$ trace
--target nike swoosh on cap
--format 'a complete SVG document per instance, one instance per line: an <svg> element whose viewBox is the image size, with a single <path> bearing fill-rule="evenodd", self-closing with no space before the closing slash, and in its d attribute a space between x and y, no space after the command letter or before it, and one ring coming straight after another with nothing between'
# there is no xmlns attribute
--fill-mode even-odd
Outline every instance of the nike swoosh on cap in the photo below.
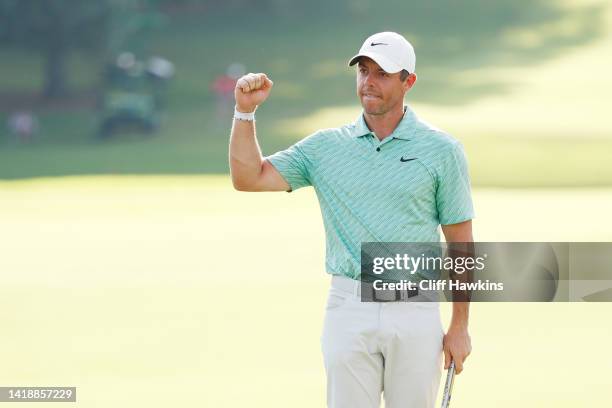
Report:
<svg viewBox="0 0 612 408"><path fill-rule="evenodd" d="M370 45L370 46L385 45L389 45L386 43L375 43L373 41Z"/></svg>

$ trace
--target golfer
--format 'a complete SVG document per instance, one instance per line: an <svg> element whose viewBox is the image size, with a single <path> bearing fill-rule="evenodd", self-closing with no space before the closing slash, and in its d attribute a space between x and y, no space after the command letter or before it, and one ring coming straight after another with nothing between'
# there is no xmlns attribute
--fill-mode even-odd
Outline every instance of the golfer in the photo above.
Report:
<svg viewBox="0 0 612 408"><path fill-rule="evenodd" d="M448 242L472 242L473 207L466 161L461 144L449 135L421 121L404 102L404 96L416 83L414 48L403 36L392 32L381 32L367 38L358 53L349 62L349 66L356 65L356 92L364 111L353 123L337 128L319 130L285 150L264 158L258 145L255 129L255 111L270 95L274 82L263 73L245 75L238 80L235 90L236 105L230 140L229 158L233 185L239 191L293 191L306 186L313 186L320 204L326 235L326 272L332 275L321 341L327 379L327 405L333 408L379 408L382 393L387 408L425 408L434 406L440 381L443 355L445 370L454 359L457 374L463 370L464 361L472 350L468 331L468 302L454 302L451 322L446 334L442 326L438 301L424 301L424 294L404 293L402 298L410 301L362 302L360 295L360 250L362 242L440 242L440 227Z"/></svg>

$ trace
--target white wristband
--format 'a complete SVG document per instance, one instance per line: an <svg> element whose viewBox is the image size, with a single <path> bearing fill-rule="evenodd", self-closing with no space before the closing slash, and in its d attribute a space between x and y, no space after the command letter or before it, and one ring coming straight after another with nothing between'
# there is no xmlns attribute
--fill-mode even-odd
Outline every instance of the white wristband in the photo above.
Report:
<svg viewBox="0 0 612 408"><path fill-rule="evenodd" d="M244 121L255 121L255 112L243 113L245 112L240 112L235 109L234 112L234 119Z"/></svg>

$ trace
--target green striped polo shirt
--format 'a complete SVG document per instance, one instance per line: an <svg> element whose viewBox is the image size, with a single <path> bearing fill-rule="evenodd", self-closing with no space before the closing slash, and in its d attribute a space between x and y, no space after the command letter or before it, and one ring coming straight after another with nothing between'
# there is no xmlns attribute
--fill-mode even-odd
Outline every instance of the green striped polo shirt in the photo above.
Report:
<svg viewBox="0 0 612 408"><path fill-rule="evenodd" d="M380 141L369 129L362 115L353 123L337 128L319 130L289 147L265 158L275 167L290 186L290 192L309 185L314 187L320 205L326 237L326 272L335 275L342 275L358 280L361 273L361 242L440 242L439 226L463 222L474 217L466 158L461 144L454 138L420 120L410 108L406 106L404 116L392 134Z"/></svg>

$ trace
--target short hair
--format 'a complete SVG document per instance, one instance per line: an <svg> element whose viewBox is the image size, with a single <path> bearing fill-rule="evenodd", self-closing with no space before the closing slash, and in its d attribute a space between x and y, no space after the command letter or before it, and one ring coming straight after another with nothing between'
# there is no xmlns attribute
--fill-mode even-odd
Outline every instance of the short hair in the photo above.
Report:
<svg viewBox="0 0 612 408"><path fill-rule="evenodd" d="M400 73L400 81L403 82L407 79L410 74L407 70L403 69Z"/></svg>

